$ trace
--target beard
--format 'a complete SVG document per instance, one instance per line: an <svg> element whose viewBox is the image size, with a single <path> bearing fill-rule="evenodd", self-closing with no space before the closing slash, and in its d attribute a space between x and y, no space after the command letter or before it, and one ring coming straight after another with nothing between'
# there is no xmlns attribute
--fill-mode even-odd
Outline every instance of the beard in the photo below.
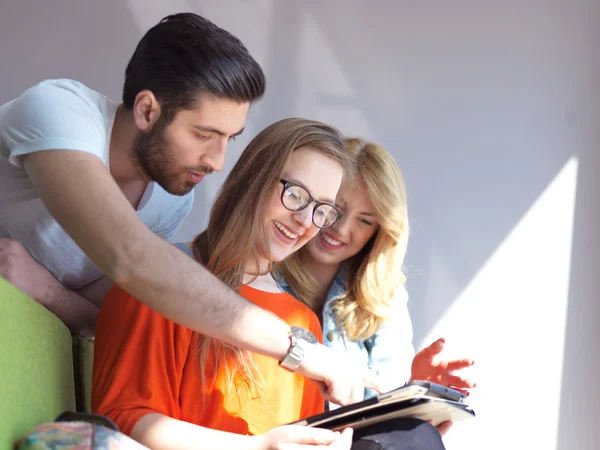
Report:
<svg viewBox="0 0 600 450"><path fill-rule="evenodd" d="M151 129L147 131L139 133L134 142L134 162L143 176L157 183L167 192L173 195L180 196L186 195L194 188L196 183L191 182L187 177L190 171L198 173L210 174L213 170L209 167L202 165L187 168L177 163L175 153L166 138L166 130L168 123L160 117Z"/></svg>

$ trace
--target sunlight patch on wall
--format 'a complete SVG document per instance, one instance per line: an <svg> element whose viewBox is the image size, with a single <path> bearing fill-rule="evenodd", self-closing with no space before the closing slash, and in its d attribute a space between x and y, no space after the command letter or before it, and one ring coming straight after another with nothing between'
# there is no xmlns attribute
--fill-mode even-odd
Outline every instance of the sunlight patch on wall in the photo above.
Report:
<svg viewBox="0 0 600 450"><path fill-rule="evenodd" d="M570 264L578 164L577 157L572 157L561 170L434 327L424 341L429 342L441 336L446 338L447 344L445 353L446 357L473 357L477 363L468 372L479 383L469 401L478 415L477 419L457 424L444 439L448 449L555 449L558 431L564 346L569 289Z"/></svg>

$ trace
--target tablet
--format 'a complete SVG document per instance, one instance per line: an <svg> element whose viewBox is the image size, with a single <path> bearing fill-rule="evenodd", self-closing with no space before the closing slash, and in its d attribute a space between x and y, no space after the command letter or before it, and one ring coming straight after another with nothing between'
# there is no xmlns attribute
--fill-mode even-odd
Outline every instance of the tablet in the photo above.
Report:
<svg viewBox="0 0 600 450"><path fill-rule="evenodd" d="M435 426L446 421L456 422L470 418L475 417L475 413L464 401L467 396L457 391L434 383L417 381L408 384L400 388L367 400L303 419L293 424L339 430L348 427L358 428L396 418L414 418L429 421Z"/></svg>

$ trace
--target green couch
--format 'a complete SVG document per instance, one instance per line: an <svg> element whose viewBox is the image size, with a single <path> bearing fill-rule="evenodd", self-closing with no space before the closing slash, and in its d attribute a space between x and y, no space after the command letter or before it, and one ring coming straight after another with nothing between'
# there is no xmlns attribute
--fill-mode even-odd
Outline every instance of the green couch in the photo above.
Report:
<svg viewBox="0 0 600 450"><path fill-rule="evenodd" d="M1 277L0 279L0 450L12 449L16 441L27 432L41 423L54 420L61 412L68 410L89 412L90 408L91 373L93 357L93 343L78 337L73 337L66 326L53 314Z"/></svg>

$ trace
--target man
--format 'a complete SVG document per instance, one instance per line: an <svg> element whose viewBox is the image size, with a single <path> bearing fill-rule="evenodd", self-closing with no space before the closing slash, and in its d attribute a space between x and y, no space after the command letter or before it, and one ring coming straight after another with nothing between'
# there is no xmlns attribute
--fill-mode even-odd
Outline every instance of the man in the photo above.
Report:
<svg viewBox="0 0 600 450"><path fill-rule="evenodd" d="M34 258L22 264L35 268L33 259L47 269L47 275L40 269L33 278L30 270L19 270L14 277L27 277L26 281L15 280L20 287L57 315L76 333L91 335L99 306L110 284L99 267L93 263L50 214L31 174L32 167L58 163L102 165L110 174L142 222L152 231L164 239L171 238L192 207L194 185L205 175L221 169L227 140L242 132L248 106L264 94L265 80L261 68L236 38L201 18L191 15L180 15L166 19L144 37L128 65L122 106L76 82L69 80L50 80L40 83L0 109L0 131L2 188L0 202L5 213L0 220L1 236L15 241L0 241L0 251L25 261L28 253Z"/></svg>
<svg viewBox="0 0 600 450"><path fill-rule="evenodd" d="M250 104L264 95L265 79L260 67L237 38L193 13L169 15L142 37L126 70L122 105L118 105L77 82L66 80L45 81L0 108L0 239L0 274L59 316L74 332L91 333L106 285L103 274L162 315L192 329L246 349L274 357L286 367L320 383L326 398L344 404L361 399L364 384L373 385L369 375L355 370L347 358L320 345L313 345L282 321L240 297L186 255L164 240L172 236L191 207L193 186L211 172L221 170L228 141L242 132Z"/></svg>

